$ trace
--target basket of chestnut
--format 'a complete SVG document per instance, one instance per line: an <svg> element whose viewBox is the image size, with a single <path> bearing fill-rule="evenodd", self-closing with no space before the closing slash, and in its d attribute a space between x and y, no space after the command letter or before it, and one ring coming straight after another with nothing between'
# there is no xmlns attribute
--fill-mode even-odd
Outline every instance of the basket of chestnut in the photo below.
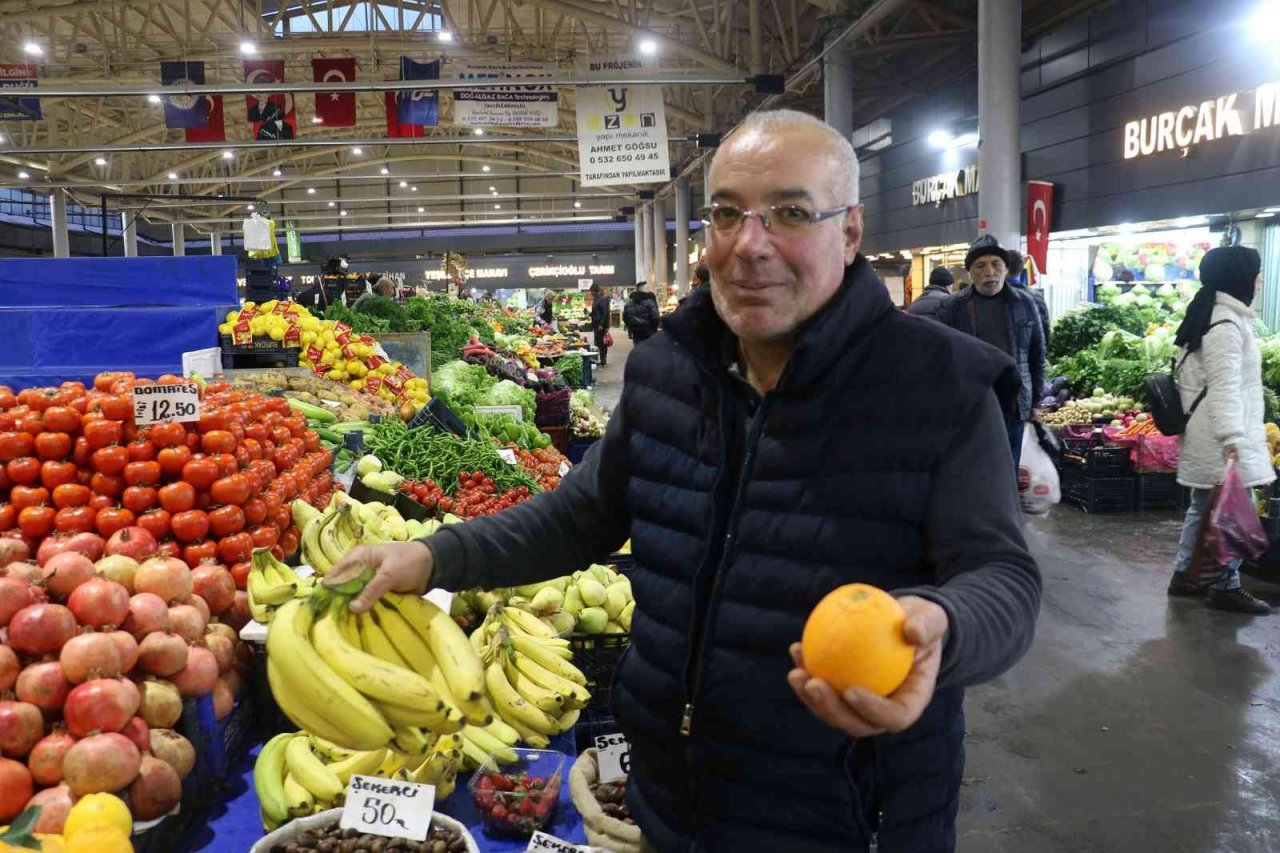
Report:
<svg viewBox="0 0 1280 853"><path fill-rule="evenodd" d="M480 853L474 839L462 824L446 815L433 814L426 840L421 841L392 838L362 833L353 829L342 829L339 824L343 810L339 808L296 820L271 833L254 845L250 853Z"/></svg>
<svg viewBox="0 0 1280 853"><path fill-rule="evenodd" d="M627 781L625 777L607 781L600 781L596 749L587 749L577 758L570 772L570 791L574 805L581 815L588 842L592 845L622 853L638 853L642 848L642 835L625 803Z"/></svg>

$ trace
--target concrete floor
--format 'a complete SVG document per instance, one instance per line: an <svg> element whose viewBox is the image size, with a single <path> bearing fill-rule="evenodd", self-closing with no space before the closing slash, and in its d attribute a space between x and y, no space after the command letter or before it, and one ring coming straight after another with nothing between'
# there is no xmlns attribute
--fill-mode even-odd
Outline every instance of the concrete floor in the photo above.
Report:
<svg viewBox="0 0 1280 853"><path fill-rule="evenodd" d="M1094 517L1063 505L1027 524L1027 535L1044 575L1044 592L1035 645L1021 663L1003 677L970 691L967 703L967 763L959 822L959 853L1272 853L1280 848L1280 616L1253 618L1207 610L1201 602L1167 598L1165 590L1182 518L1178 513ZM596 399L608 409L616 406L630 341L617 333L609 365L597 374ZM1274 604L1280 604L1280 587L1245 583Z"/></svg>

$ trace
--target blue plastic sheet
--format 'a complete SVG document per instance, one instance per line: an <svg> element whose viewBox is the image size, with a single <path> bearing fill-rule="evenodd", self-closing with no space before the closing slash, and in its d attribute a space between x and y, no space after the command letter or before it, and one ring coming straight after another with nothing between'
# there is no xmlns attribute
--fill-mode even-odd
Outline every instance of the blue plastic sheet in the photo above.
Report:
<svg viewBox="0 0 1280 853"><path fill-rule="evenodd" d="M39 307L196 306L200 305L227 306L237 303L236 280L236 258L231 256L152 256L131 258L0 258L0 307Z"/></svg>

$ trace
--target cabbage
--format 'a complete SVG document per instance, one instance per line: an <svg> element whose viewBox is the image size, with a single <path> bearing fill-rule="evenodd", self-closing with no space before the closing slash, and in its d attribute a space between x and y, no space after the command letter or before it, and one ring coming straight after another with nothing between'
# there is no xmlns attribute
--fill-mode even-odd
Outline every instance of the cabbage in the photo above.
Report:
<svg viewBox="0 0 1280 853"><path fill-rule="evenodd" d="M488 406L518 406L522 409L525 423L534 423L536 411L536 395L533 390L524 388L509 380L502 380L491 387L475 401L477 405Z"/></svg>

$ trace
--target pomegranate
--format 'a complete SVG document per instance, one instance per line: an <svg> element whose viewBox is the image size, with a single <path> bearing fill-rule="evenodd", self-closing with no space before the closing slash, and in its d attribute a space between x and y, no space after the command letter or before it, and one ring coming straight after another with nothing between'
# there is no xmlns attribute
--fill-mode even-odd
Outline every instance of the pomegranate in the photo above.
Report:
<svg viewBox="0 0 1280 853"><path fill-rule="evenodd" d="M110 634L94 633L90 632L81 634L70 639L62 648L59 658L61 669L68 681L74 684L80 684L92 678L115 678L120 676L124 670L119 646Z"/></svg>
<svg viewBox="0 0 1280 853"><path fill-rule="evenodd" d="M50 559L60 553L73 552L80 553L92 562L97 560L103 556L104 544L102 538L92 533L84 532L66 536L50 536L43 541L37 551L36 562L41 565L47 565Z"/></svg>
<svg viewBox="0 0 1280 853"><path fill-rule="evenodd" d="M93 562L83 554L75 551L62 551L51 558L42 565L53 571L47 583L49 591L61 600L66 600L77 587L93 578Z"/></svg>
<svg viewBox="0 0 1280 853"><path fill-rule="evenodd" d="M251 614L249 608L247 592L243 590L237 590L233 603L229 609L220 614L220 619L234 630L238 632L251 620Z"/></svg>
<svg viewBox="0 0 1280 853"><path fill-rule="evenodd" d="M24 562L30 559L30 549L23 540L16 538L0 538L0 568L16 562Z"/></svg>
<svg viewBox="0 0 1280 853"><path fill-rule="evenodd" d="M141 758L139 773L128 789L130 810L136 820L153 820L168 814L177 805L181 798L181 780L176 770L167 763L153 756L147 755Z"/></svg>
<svg viewBox="0 0 1280 853"><path fill-rule="evenodd" d="M148 674L163 677L172 676L187 666L189 655L188 645L184 639L176 634L165 632L154 632L144 637L139 646L138 664L142 671Z"/></svg>
<svg viewBox="0 0 1280 853"><path fill-rule="evenodd" d="M0 644L0 691L8 690L14 686L21 669L21 665L17 655L9 646Z"/></svg>
<svg viewBox="0 0 1280 853"><path fill-rule="evenodd" d="M66 698L63 714L68 731L79 738L95 732L119 732L137 712L139 703L139 692L132 682L119 679L95 679L74 687Z"/></svg>
<svg viewBox="0 0 1280 853"><path fill-rule="evenodd" d="M19 701L32 704L44 711L53 712L60 710L71 688L59 662L55 660L27 665L19 675L16 684L16 694Z"/></svg>
<svg viewBox="0 0 1280 853"><path fill-rule="evenodd" d="M25 701L0 701L0 754L19 758L27 756L33 747L43 735L43 718L39 708Z"/></svg>
<svg viewBox="0 0 1280 853"><path fill-rule="evenodd" d="M207 695L213 691L217 680L218 672L217 662L212 653L206 647L194 646L189 649L187 665L180 671L172 675L170 679L184 697L199 697Z"/></svg>
<svg viewBox="0 0 1280 853"><path fill-rule="evenodd" d="M122 625L129 615L130 596L124 585L99 577L94 577L79 586L73 591L68 599L67 605L80 624L102 629L112 630Z"/></svg>
<svg viewBox="0 0 1280 853"><path fill-rule="evenodd" d="M135 559L123 554L117 554L105 557L96 562L94 568L96 575L116 582L124 586L131 596L134 592L134 580L139 564Z"/></svg>
<svg viewBox="0 0 1280 853"><path fill-rule="evenodd" d="M172 632L182 637L190 643L194 643L203 638L208 621L197 607L187 604L182 604L169 607L168 614L167 629Z"/></svg>
<svg viewBox="0 0 1280 853"><path fill-rule="evenodd" d="M61 834L74 802L74 798L69 787L64 784L56 787L48 788L35 794L28 803L29 806L36 806L40 808L39 816L33 828L34 833L47 834Z"/></svg>
<svg viewBox="0 0 1280 853"><path fill-rule="evenodd" d="M125 725L120 732L138 747L140 751L146 752L150 750L150 727L140 716L134 716Z"/></svg>
<svg viewBox="0 0 1280 853"><path fill-rule="evenodd" d="M63 764L63 775L74 796L79 797L94 793L108 793L120 791L131 783L138 774L141 764L141 754L135 745L127 738L120 734L112 733L92 735L76 742L66 754Z"/></svg>
<svg viewBox="0 0 1280 853"><path fill-rule="evenodd" d="M194 747L185 737L170 729L162 729L152 728L150 732L150 750L153 755L171 765L181 778L185 778L194 767L196 757Z"/></svg>
<svg viewBox="0 0 1280 853"><path fill-rule="evenodd" d="M224 674L233 668L235 661L235 652L234 643L223 635L219 633L212 632L212 625L204 638L205 647L212 652L218 665L219 674Z"/></svg>
<svg viewBox="0 0 1280 853"><path fill-rule="evenodd" d="M243 679L240 673L237 669L233 668L227 672L219 676L219 679L226 682L231 691L233 696L238 697L241 695L243 684Z"/></svg>
<svg viewBox="0 0 1280 853"><path fill-rule="evenodd" d="M15 614L8 625L9 643L15 650L27 655L36 656L58 653L61 648L76 632L76 620L69 609L59 604L41 603L27 606Z"/></svg>
<svg viewBox="0 0 1280 853"><path fill-rule="evenodd" d="M225 679L217 678L212 693L215 720L220 721L230 714L235 704L235 696L231 687Z"/></svg>
<svg viewBox="0 0 1280 853"><path fill-rule="evenodd" d="M192 594L193 586L191 571L185 563L178 559L166 557L153 557L140 565L134 579L134 587L137 592L152 592L168 602L176 602Z"/></svg>
<svg viewBox="0 0 1280 853"><path fill-rule="evenodd" d="M204 564L193 570L192 575L194 592L207 603L212 614L219 615L229 608L234 601L236 589L234 580L226 567L216 564Z"/></svg>
<svg viewBox="0 0 1280 853"><path fill-rule="evenodd" d="M33 562L14 562L5 567L4 571L7 576L27 580L34 584L45 584L51 575L52 571Z"/></svg>
<svg viewBox="0 0 1280 853"><path fill-rule="evenodd" d="M35 781L42 786L59 785L62 781L62 767L66 753L77 740L65 730L59 729L39 740L32 749L28 757L28 766Z"/></svg>
<svg viewBox="0 0 1280 853"><path fill-rule="evenodd" d="M32 795L34 787L32 777L26 766L17 761L6 758L0 758L0 823L7 823L13 820L26 806Z"/></svg>
<svg viewBox="0 0 1280 853"><path fill-rule="evenodd" d="M195 607L202 615L206 624L212 619L212 613L208 604L201 596L193 593L185 600L177 603L180 604Z"/></svg>
<svg viewBox="0 0 1280 853"><path fill-rule="evenodd" d="M168 681L152 679L147 679L139 685L141 700L139 714L151 728L153 735L156 730L168 729L177 724L182 712L182 698L176 687Z"/></svg>
<svg viewBox="0 0 1280 853"><path fill-rule="evenodd" d="M14 614L22 608L45 600L44 591L25 578L6 576L0 578L0 627L6 626Z"/></svg>
<svg viewBox="0 0 1280 853"><path fill-rule="evenodd" d="M218 621L212 621L208 626L206 630L206 636L215 635L225 636L226 638L234 643L238 640L238 632L226 623Z"/></svg>
<svg viewBox="0 0 1280 853"><path fill-rule="evenodd" d="M132 672L138 660L139 648L137 640L126 631L118 630L107 634L115 643L120 655L120 670L122 674Z"/></svg>
<svg viewBox="0 0 1280 853"><path fill-rule="evenodd" d="M129 557L140 563L156 554L159 550L159 546L153 535L147 530L141 527L133 526L116 531L106 543L105 552L106 556L123 555Z"/></svg>
<svg viewBox="0 0 1280 853"><path fill-rule="evenodd" d="M129 613L122 627L140 642L146 635L163 630L168 616L168 607L164 599L152 593L136 593L129 600Z"/></svg>

